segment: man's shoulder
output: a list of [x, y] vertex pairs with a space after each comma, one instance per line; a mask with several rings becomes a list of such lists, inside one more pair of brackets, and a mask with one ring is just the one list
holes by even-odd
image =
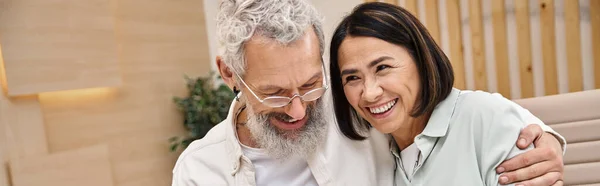
[[179, 158], [178, 163], [183, 162], [190, 160], [194, 161], [213, 160], [212, 157], [219, 156], [224, 156], [227, 152], [227, 146], [226, 139], [227, 133], [225, 123], [222, 122], [215, 126], [201, 139], [196, 140], [189, 144], [189, 145], [182, 153]]
[[191, 154], [207, 150], [215, 150], [211, 148], [219, 148], [219, 146], [225, 146], [226, 138], [227, 134], [226, 127], [226, 123], [223, 122], [216, 125], [211, 129], [209, 131], [202, 139], [199, 139], [192, 142], [185, 150], [182, 154], [182, 156], [186, 155], [187, 154]]
[[[232, 163], [229, 159], [232, 150], [228, 149], [227, 134], [227, 122], [222, 122], [211, 129], [204, 138], [192, 142], [182, 153], [179, 157], [173, 170], [174, 178], [177, 177], [181, 179], [197, 179], [201, 177], [206, 178], [211, 178], [224, 177], [231, 166]], [[194, 178], [187, 176], [185, 175], [194, 175]]]

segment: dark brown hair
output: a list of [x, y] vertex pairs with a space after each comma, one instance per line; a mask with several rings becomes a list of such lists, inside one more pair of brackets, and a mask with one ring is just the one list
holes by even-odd
[[[359, 5], [347, 16], [343, 19], [334, 32], [330, 48], [330, 72], [335, 114], [341, 132], [347, 137], [354, 140], [362, 140], [366, 138], [358, 132], [370, 128], [369, 124], [360, 117], [348, 102], [344, 93], [338, 60], [339, 47], [347, 36], [359, 36], [374, 37], [405, 48], [413, 59], [420, 76], [421, 91], [410, 115], [414, 117], [433, 112], [436, 105], [447, 97], [451, 91], [453, 86], [454, 76], [452, 68], [448, 58], [430, 35], [425, 27], [411, 14], [403, 8], [386, 3], [373, 2]], [[357, 120], [360, 123], [354, 124]]]

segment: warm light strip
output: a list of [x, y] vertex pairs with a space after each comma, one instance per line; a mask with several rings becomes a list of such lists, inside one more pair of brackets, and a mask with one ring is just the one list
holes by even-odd
[[2, 52], [2, 48], [0, 44], [0, 88], [2, 88], [5, 94], [6, 93], [7, 95], [8, 89], [6, 75], [6, 71], [5, 69], [3, 57]]
[[118, 88], [110, 87], [103, 87], [101, 88], [94, 88], [82, 89], [70, 90], [50, 92], [39, 93], [40, 99], [89, 99], [100, 100], [109, 99], [115, 96]]

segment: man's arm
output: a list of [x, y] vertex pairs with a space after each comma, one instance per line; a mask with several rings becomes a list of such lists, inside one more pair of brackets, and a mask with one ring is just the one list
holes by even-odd
[[[534, 143], [535, 149], [528, 151], [502, 163], [496, 169], [497, 173], [503, 173], [499, 179], [499, 184], [507, 184], [514, 183], [529, 186], [533, 186], [562, 185], [563, 171], [564, 166], [562, 157], [566, 149], [566, 141], [563, 137], [526, 109], [516, 103], [511, 101], [511, 103], [516, 107], [526, 126], [521, 132], [517, 141], [517, 147], [523, 149]], [[499, 94], [493, 94], [497, 96], [502, 96]]]
[[517, 147], [523, 149], [534, 143], [535, 149], [528, 151], [502, 163], [496, 169], [497, 173], [503, 173], [499, 179], [499, 184], [508, 184], [512, 183], [521, 184], [527, 186], [532, 186], [563, 185], [563, 171], [564, 165], [562, 156], [566, 147], [564, 138], [553, 131], [544, 132], [540, 126], [548, 126], [542, 125], [532, 124], [523, 129], [520, 134], [517, 143]]

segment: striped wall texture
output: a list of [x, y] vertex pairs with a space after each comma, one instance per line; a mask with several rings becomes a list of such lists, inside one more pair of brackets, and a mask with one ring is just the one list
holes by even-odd
[[456, 74], [455, 87], [463, 89], [474, 89], [500, 93], [509, 98], [516, 99], [582, 91], [600, 88], [600, 0], [387, 0], [381, 1], [404, 7], [418, 17], [450, 58]]

